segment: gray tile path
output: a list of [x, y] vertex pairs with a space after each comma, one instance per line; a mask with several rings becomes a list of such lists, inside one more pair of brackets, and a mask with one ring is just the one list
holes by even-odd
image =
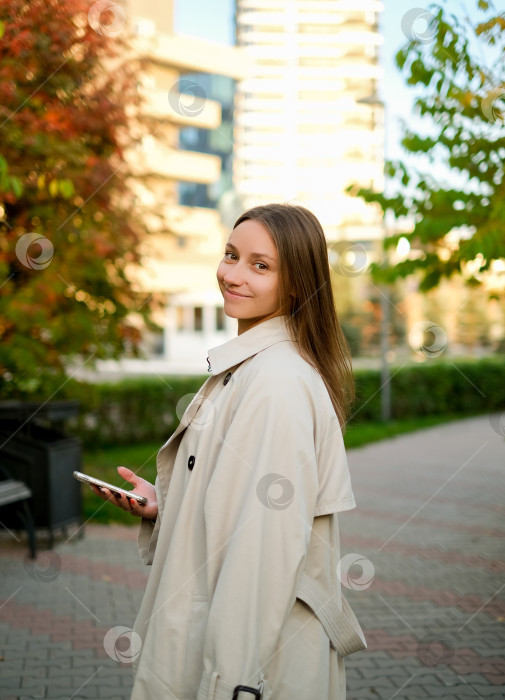
[[[484, 416], [422, 431], [348, 452], [358, 509], [341, 515], [342, 575], [346, 594], [365, 629], [369, 650], [347, 658], [348, 700], [430, 698], [505, 698], [505, 487], [505, 440]], [[129, 699], [132, 681], [127, 632], [134, 620], [147, 577], [136, 550], [136, 529], [114, 526], [87, 525], [85, 538], [60, 539], [52, 552], [41, 552], [35, 563], [27, 559], [26, 543], [17, 543], [4, 532], [0, 538], [0, 698], [14, 700], [33, 698], [65, 699], [90, 698]]]

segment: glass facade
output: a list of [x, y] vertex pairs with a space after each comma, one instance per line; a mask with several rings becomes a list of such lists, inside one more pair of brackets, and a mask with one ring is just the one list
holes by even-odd
[[201, 129], [193, 127], [181, 128], [179, 134], [179, 147], [184, 150], [215, 155], [221, 157], [221, 175], [218, 181], [209, 185], [196, 183], [182, 182], [178, 185], [179, 204], [189, 206], [215, 208], [222, 194], [232, 188], [233, 121], [234, 95], [235, 80], [224, 76], [195, 73], [185, 75], [185, 80], [198, 86], [207, 99], [219, 102], [222, 111], [221, 124], [217, 129]]

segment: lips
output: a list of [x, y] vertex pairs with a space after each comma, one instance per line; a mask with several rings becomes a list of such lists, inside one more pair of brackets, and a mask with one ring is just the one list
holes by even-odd
[[228, 295], [233, 296], [239, 298], [248, 298], [248, 296], [247, 295], [243, 295], [233, 292], [230, 290], [226, 288], [225, 289], [225, 293], [230, 294]]

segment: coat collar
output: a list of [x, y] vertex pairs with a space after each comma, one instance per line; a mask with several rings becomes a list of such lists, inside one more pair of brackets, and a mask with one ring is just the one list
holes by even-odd
[[248, 330], [223, 344], [208, 350], [208, 359], [212, 375], [217, 375], [263, 350], [278, 342], [292, 340], [286, 323], [287, 315], [279, 315], [266, 320], [254, 326]]

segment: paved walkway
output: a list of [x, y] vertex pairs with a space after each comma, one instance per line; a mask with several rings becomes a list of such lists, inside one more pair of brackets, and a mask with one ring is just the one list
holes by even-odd
[[[505, 546], [505, 441], [487, 418], [474, 418], [351, 450], [349, 458], [358, 509], [341, 515], [342, 572], [347, 594], [365, 630], [369, 649], [347, 659], [348, 700], [431, 698], [503, 698], [505, 694]], [[0, 542], [0, 698], [14, 700], [24, 698], [101, 698], [128, 699], [132, 683], [128, 634], [138, 608], [147, 577], [136, 553], [136, 529], [89, 525], [83, 539], [60, 540], [52, 552], [41, 553], [34, 564], [25, 558], [26, 547], [10, 540], [4, 532]]]

